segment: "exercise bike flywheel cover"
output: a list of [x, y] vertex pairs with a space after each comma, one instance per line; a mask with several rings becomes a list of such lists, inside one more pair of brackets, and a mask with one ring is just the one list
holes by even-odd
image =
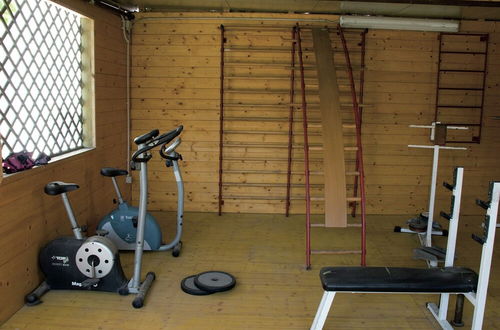
[[209, 295], [213, 293], [214, 292], [209, 292], [198, 288], [194, 282], [194, 278], [198, 275], [192, 275], [185, 278], [181, 281], [181, 288], [184, 292], [192, 295], [196, 295], [200, 296], [205, 295]]
[[198, 288], [212, 293], [219, 292], [227, 291], [232, 289], [236, 285], [236, 281], [235, 277], [228, 273], [220, 271], [208, 271], [199, 274], [194, 278], [194, 282]]

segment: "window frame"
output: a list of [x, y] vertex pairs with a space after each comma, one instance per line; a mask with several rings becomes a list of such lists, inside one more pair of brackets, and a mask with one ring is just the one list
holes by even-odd
[[[46, 2], [48, 6], [56, 6], [78, 16], [80, 20], [80, 48], [81, 64], [80, 66], [81, 82], [80, 86], [81, 104], [80, 122], [81, 126], [81, 145], [74, 149], [63, 150], [54, 156], [52, 162], [74, 156], [92, 149], [96, 146], [95, 131], [95, 55], [94, 20], [79, 11], [49, 0], [41, 0]], [[9, 0], [2, 1], [7, 8], [11, 3]], [[3, 140], [4, 149], [6, 142], [0, 131], [0, 140]], [[3, 18], [1, 23], [8, 29], [9, 27], [5, 26]], [[31, 33], [35, 35], [38, 29]], [[0, 148], [0, 159], [2, 154]], [[20, 150], [13, 150], [14, 153]], [[24, 172], [11, 174], [12, 175]]]

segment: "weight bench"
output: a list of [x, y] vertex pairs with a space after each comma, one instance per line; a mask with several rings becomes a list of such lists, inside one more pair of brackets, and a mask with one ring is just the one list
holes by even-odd
[[487, 210], [483, 227], [484, 231], [482, 236], [471, 235], [473, 239], [483, 245], [479, 275], [470, 269], [457, 267], [429, 268], [424, 269], [416, 268], [376, 267], [326, 267], [321, 269], [320, 277], [324, 292], [311, 328], [315, 330], [323, 328], [334, 298], [337, 292], [366, 293], [406, 293], [410, 294], [423, 293], [439, 293], [441, 297], [439, 307], [433, 303], [428, 303], [427, 307], [443, 329], [454, 329], [446, 319], [449, 294], [463, 294], [474, 306], [472, 329], [478, 330], [482, 328], [493, 250], [500, 195], [500, 182], [495, 182], [490, 185], [489, 195], [490, 199], [489, 203], [477, 200], [476, 203]]
[[420, 269], [416, 268], [376, 267], [325, 267], [320, 270], [320, 277], [324, 293], [311, 329], [322, 329], [336, 293], [340, 292], [361, 293], [453, 293], [453, 294], [474, 292], [477, 288], [478, 276], [474, 271], [466, 268], [453, 267]]

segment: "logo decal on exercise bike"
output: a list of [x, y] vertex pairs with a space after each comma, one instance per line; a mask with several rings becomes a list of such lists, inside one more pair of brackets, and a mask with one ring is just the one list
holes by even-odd
[[[72, 286], [79, 287], [83, 287], [83, 284], [79, 282], [72, 281], [71, 284]], [[99, 284], [95, 284], [91, 286], [96, 287], [99, 286], [97, 285]]]
[[69, 257], [67, 256], [52, 256], [51, 259], [53, 260], [52, 265], [55, 266], [61, 266], [68, 267], [69, 265]]
[[135, 237], [133, 236], [129, 233], [127, 233], [125, 238], [124, 239], [126, 242], [131, 243], [135, 242]]

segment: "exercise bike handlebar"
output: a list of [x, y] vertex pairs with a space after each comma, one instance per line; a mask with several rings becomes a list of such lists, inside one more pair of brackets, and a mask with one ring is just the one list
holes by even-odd
[[169, 154], [175, 151], [177, 147], [181, 144], [181, 138], [177, 138], [176, 140], [169, 145], [167, 145], [168, 143], [163, 144], [159, 152], [162, 158], [166, 159], [170, 159], [171, 157], [170, 158]]
[[145, 143], [146, 145], [139, 149], [133, 154], [131, 158], [132, 162], [146, 162], [150, 160], [152, 156], [148, 156], [140, 158], [138, 157], [144, 154], [148, 151], [160, 145], [166, 144], [170, 142], [175, 138], [180, 135], [183, 130], [183, 125], [180, 125], [175, 129], [156, 137], [149, 141]]
[[158, 129], [154, 129], [154, 130], [139, 136], [134, 139], [134, 143], [138, 145], [143, 144], [151, 140], [159, 135], [159, 131]]

